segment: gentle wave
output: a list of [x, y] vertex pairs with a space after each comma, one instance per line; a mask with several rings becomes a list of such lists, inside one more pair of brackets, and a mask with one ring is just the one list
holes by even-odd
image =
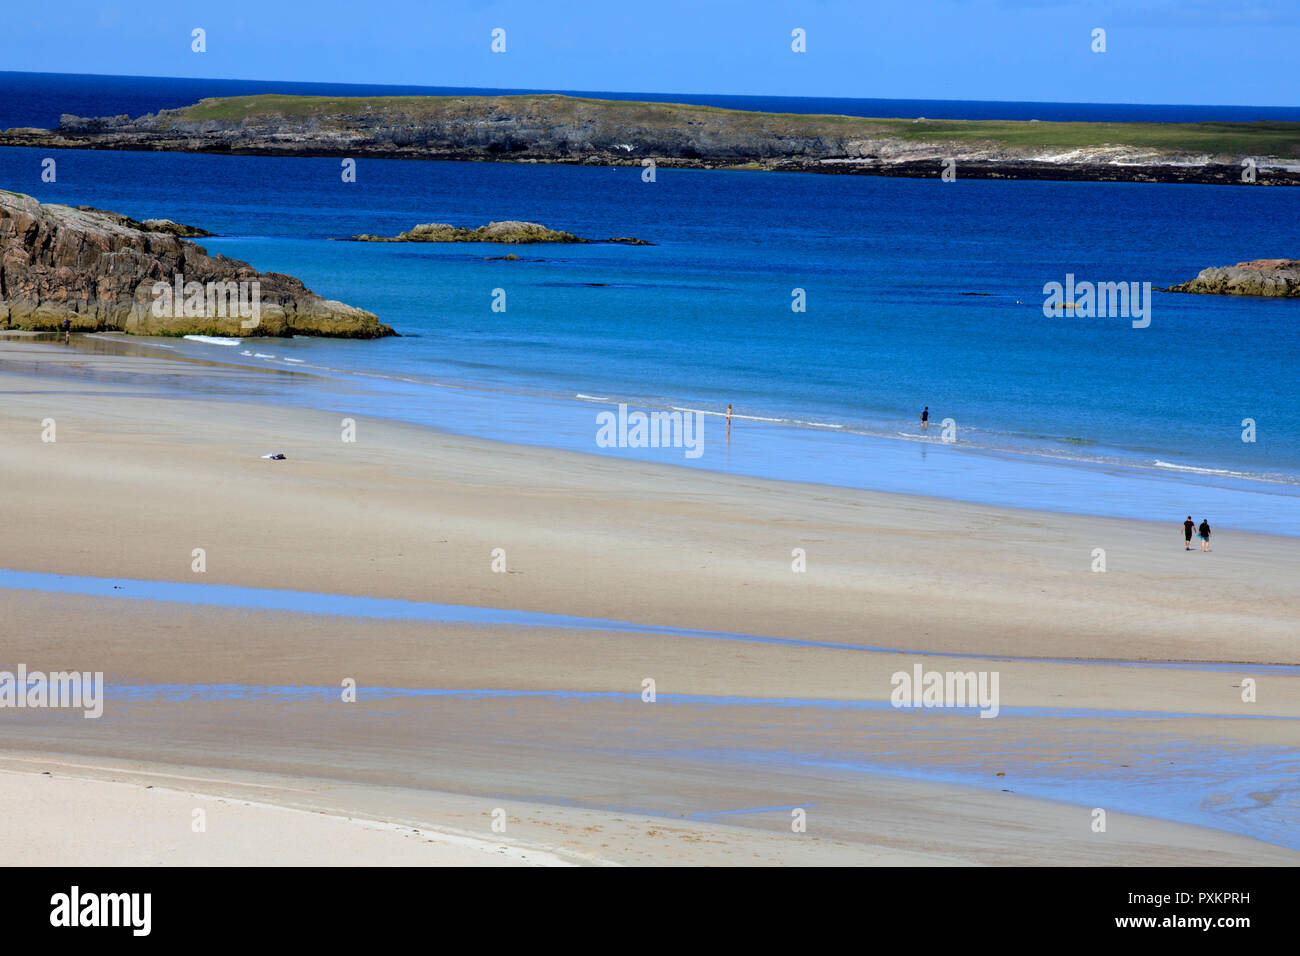
[[[1087, 467], [1147, 470], [1157, 473], [1183, 473], [1211, 480], [1240, 481], [1291, 488], [1300, 486], [1300, 478], [1286, 472], [1248, 472], [1239, 470], [1178, 464], [1117, 448], [1109, 451], [1096, 447], [1096, 441], [1072, 436], [1007, 432], [966, 424], [962, 425], [955, 441], [943, 442], [941, 430], [933, 427], [924, 433], [900, 430], [903, 421], [834, 422], [794, 417], [749, 415], [732, 412], [733, 422], [749, 422], [757, 426], [816, 430], [845, 436], [856, 435], [998, 455], [1012, 455]], [[313, 363], [287, 358], [281, 360], [294, 363], [295, 370], [311, 370], [354, 378], [396, 382], [428, 388], [481, 389], [487, 392], [548, 397], [545, 393], [517, 392], [381, 372]], [[671, 399], [626, 398], [569, 392], [549, 398], [605, 404], [623, 403], [640, 408], [664, 408], [722, 419], [727, 415], [724, 409], [670, 405]], [[199, 336], [185, 337], [206, 344], [237, 345], [241, 340]], [[267, 359], [271, 356], [245, 350], [240, 355]], [[915, 427], [915, 422], [909, 417], [906, 423]]]
[[184, 335], [184, 339], [203, 343], [224, 346], [237, 346], [242, 344], [242, 340], [237, 338], [226, 338], [198, 335]]
[[[776, 424], [833, 429], [843, 429], [844, 425], [831, 423], [794, 419], [745, 415], [733, 412], [730, 417], [735, 420], [751, 421]], [[727, 412], [707, 409], [698, 409], [675, 406], [670, 406], [671, 410], [716, 417], [727, 417]]]
[[1265, 480], [1249, 473], [1234, 471], [1226, 469], [1217, 469], [1175, 464], [1156, 459], [1153, 463], [1155, 467], [1171, 470], [1197, 474], [1221, 476], [1251, 480]]

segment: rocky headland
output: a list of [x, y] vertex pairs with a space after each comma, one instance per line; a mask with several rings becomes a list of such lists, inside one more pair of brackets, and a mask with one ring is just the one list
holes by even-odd
[[1234, 266], [1205, 268], [1195, 279], [1167, 288], [1167, 292], [1276, 297], [1300, 297], [1300, 259], [1263, 259], [1238, 263]]
[[[137, 221], [122, 215], [86, 207], [43, 204], [31, 196], [0, 190], [0, 329], [58, 330], [66, 318], [75, 331], [117, 331], [154, 335], [320, 336], [372, 338], [396, 334], [372, 313], [319, 296], [289, 275], [259, 272], [246, 262], [207, 254], [205, 249], [181, 237], [207, 233], [166, 220]], [[229, 305], [256, 300], [256, 321]], [[167, 286], [167, 308], [159, 308], [161, 286]]]
[[681, 104], [602, 100], [546, 94], [498, 96], [331, 97], [270, 95], [205, 99], [194, 105], [133, 118], [62, 116], [57, 129], [14, 128], [0, 134], [0, 145], [52, 148], [90, 148], [276, 155], [399, 158], [816, 172], [939, 178], [947, 168], [958, 178], [985, 178], [1218, 183], [1228, 185], [1300, 185], [1300, 124], [1281, 122], [1175, 124], [903, 119], [770, 113]]

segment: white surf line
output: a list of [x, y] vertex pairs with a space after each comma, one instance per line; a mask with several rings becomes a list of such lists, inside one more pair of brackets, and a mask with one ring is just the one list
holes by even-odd
[[233, 347], [242, 344], [242, 340], [238, 338], [219, 337], [200, 335], [186, 335], [182, 336], [185, 340], [214, 345]]
[[[767, 417], [748, 415], [733, 413], [730, 417], [734, 420], [767, 423], [837, 429], [844, 428], [841, 424], [824, 423], [807, 420]], [[719, 417], [727, 417], [725, 410], [721, 411], [674, 406], [670, 406], [671, 410]]]

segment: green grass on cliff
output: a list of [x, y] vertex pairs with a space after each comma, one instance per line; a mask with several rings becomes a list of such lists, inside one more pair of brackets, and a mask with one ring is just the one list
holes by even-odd
[[926, 120], [919, 123], [906, 121], [912, 129], [900, 131], [902, 138], [917, 141], [995, 142], [1010, 148], [1081, 148], [1105, 145], [1122, 145], [1178, 152], [1241, 155], [1300, 156], [1300, 123], [1269, 122], [1241, 123], [1222, 122], [1187, 124], [1005, 121], [954, 121]]
[[352, 128], [487, 116], [499, 112], [542, 119], [555, 124], [592, 121], [619, 128], [640, 127], [652, 130], [703, 128], [739, 133], [796, 136], [886, 137], [921, 143], [991, 144], [1014, 150], [1096, 148], [1106, 146], [1128, 146], [1180, 153], [1300, 157], [1300, 123], [1268, 122], [1241, 123], [1219, 122], [1191, 124], [925, 120], [768, 113], [692, 105], [603, 100], [548, 94], [508, 96], [467, 96], [331, 97], [272, 95], [205, 99], [198, 104], [165, 114], [165, 120], [186, 122], [313, 119], [330, 128]]

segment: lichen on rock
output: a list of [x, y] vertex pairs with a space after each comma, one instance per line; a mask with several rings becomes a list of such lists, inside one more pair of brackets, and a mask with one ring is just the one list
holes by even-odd
[[1275, 297], [1300, 297], [1300, 259], [1262, 259], [1240, 262], [1234, 266], [1205, 268], [1195, 279], [1167, 288], [1167, 292]]

